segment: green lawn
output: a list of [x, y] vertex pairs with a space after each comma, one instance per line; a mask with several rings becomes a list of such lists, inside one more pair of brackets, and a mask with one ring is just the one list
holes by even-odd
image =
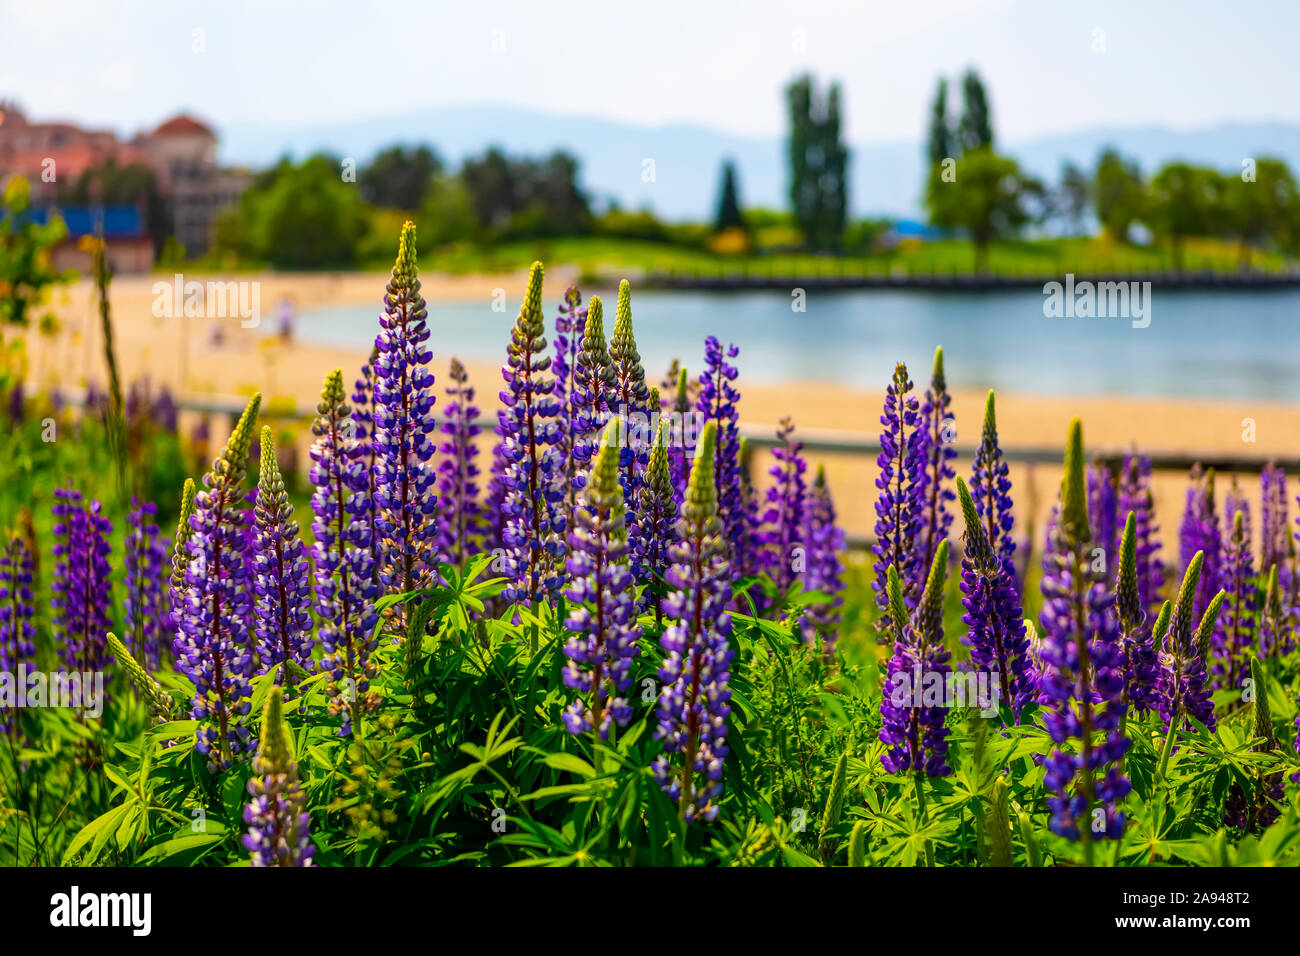
[[[513, 271], [538, 258], [549, 266], [576, 265], [586, 279], [603, 279], [657, 272], [693, 274], [820, 275], [924, 275], [967, 274], [973, 271], [974, 255], [970, 242], [955, 239], [923, 243], [906, 243], [893, 250], [862, 256], [822, 256], [810, 254], [773, 253], [744, 256], [719, 256], [703, 250], [654, 242], [605, 237], [577, 237], [512, 241], [485, 248], [463, 243], [434, 249], [425, 268], [456, 273]], [[1168, 247], [1127, 245], [1091, 238], [1003, 241], [990, 246], [988, 266], [993, 273], [1008, 275], [1043, 275], [1142, 272], [1173, 269], [1173, 257]], [[1202, 238], [1186, 243], [1183, 269], [1232, 272], [1241, 268], [1236, 244]], [[1255, 251], [1251, 257], [1254, 270], [1279, 271], [1288, 263], [1281, 255]], [[366, 265], [382, 269], [386, 264], [375, 262]]]

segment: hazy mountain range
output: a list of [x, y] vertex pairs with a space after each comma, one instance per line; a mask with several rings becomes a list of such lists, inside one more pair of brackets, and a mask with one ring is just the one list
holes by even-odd
[[[237, 124], [220, 127], [222, 161], [258, 168], [287, 153], [299, 158], [319, 149], [364, 162], [382, 147], [396, 143], [430, 143], [451, 163], [496, 144], [510, 154], [539, 154], [563, 147], [580, 158], [582, 184], [596, 198], [612, 197], [627, 209], [648, 206], [666, 220], [712, 218], [724, 157], [737, 163], [742, 204], [783, 209], [787, 204], [785, 145], [781, 137], [748, 137], [694, 124], [643, 126], [617, 120], [546, 113], [499, 105], [446, 107], [335, 124], [284, 128]], [[1054, 183], [1064, 159], [1090, 169], [1103, 146], [1111, 144], [1138, 160], [1145, 172], [1175, 157], [1227, 170], [1240, 168], [1243, 157], [1278, 155], [1300, 170], [1300, 123], [1226, 123], [1201, 130], [1177, 131], [1158, 127], [1100, 128], [999, 144], [1031, 171]], [[918, 216], [920, 209], [923, 169], [923, 143], [852, 144], [850, 202], [854, 216]]]

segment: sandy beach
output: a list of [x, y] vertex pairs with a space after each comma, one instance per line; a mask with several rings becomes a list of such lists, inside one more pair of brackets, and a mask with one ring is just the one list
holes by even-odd
[[[154, 317], [155, 284], [171, 276], [150, 275], [115, 278], [110, 291], [116, 348], [125, 383], [144, 374], [186, 396], [240, 397], [261, 389], [266, 404], [287, 402], [304, 409], [315, 405], [324, 373], [339, 366], [350, 384], [366, 354], [305, 344], [284, 344], [263, 330], [243, 329], [237, 319], [190, 319]], [[1300, 406], [1259, 402], [1051, 396], [998, 393], [998, 428], [1004, 448], [1062, 447], [1069, 419], [1081, 417], [1088, 449], [1118, 450], [1133, 444], [1147, 452], [1262, 456], [1293, 461], [1300, 453]], [[820, 382], [799, 382], [778, 386], [746, 384], [741, 360], [741, 421], [754, 426], [774, 425], [787, 414], [806, 431], [834, 431], [870, 440], [876, 431], [885, 382], [871, 392]], [[28, 382], [82, 386], [106, 383], [102, 339], [90, 284], [84, 280], [55, 293], [53, 307], [63, 326], [53, 339], [31, 334]], [[387, 275], [376, 273], [272, 274], [239, 277], [258, 282], [262, 323], [275, 323], [277, 303], [288, 298], [298, 311], [322, 304], [373, 304], [378, 315]], [[844, 526], [851, 537], [868, 537], [874, 522], [875, 462], [864, 457], [809, 455], [813, 467], [823, 461]], [[423, 294], [431, 301], [470, 300], [524, 287], [526, 270], [504, 275], [422, 275]], [[1058, 467], [1013, 465], [1012, 480], [1018, 515], [1033, 512], [1040, 530], [1060, 479]], [[969, 456], [979, 439], [984, 394], [958, 391], [953, 395], [959, 447], [958, 472], [969, 477]], [[1175, 541], [1186, 475], [1160, 472], [1155, 481], [1158, 514], [1167, 548]], [[497, 364], [466, 362], [482, 411], [492, 413], [501, 381]], [[547, 288], [552, 297], [575, 277], [560, 267], [547, 272]], [[440, 354], [434, 341], [434, 370], [441, 389], [449, 356]], [[296, 433], [303, 452], [311, 436], [305, 425]], [[1257, 500], [1257, 477], [1241, 477]], [[766, 455], [756, 458], [756, 476], [767, 468]], [[1254, 442], [1245, 441], [1248, 419], [1254, 421]], [[648, 378], [656, 385], [664, 371], [650, 368]], [[920, 387], [929, 370], [913, 369]], [[216, 422], [214, 437], [225, 424]]]

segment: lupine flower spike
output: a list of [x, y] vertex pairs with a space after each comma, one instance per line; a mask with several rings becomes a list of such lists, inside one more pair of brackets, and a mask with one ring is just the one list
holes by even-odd
[[947, 391], [942, 347], [935, 350], [931, 382], [925, 393], [921, 407], [919, 429], [924, 435], [924, 466], [921, 472], [923, 487], [920, 531], [921, 567], [928, 569], [940, 541], [947, 539], [953, 518], [948, 505], [957, 498], [949, 484], [956, 473], [951, 463], [956, 458], [955, 425], [951, 410], [951, 397]]
[[1119, 496], [1109, 467], [1103, 461], [1095, 461], [1087, 473], [1089, 520], [1093, 535], [1092, 540], [1094, 557], [1100, 552], [1107, 582], [1114, 583], [1118, 561], [1118, 549], [1120, 530]]
[[[689, 430], [692, 441], [695, 437], [692, 430], [693, 426], [688, 420], [692, 413], [693, 405], [689, 390], [687, 370], [682, 366], [677, 373], [673, 397], [669, 408], [673, 423], [673, 433], [669, 449], [669, 460], [670, 470], [677, 500], [679, 504], [685, 493], [689, 477], [690, 461], [687, 438]], [[740, 459], [744, 461], [743, 451]]]
[[341, 737], [351, 734], [361, 715], [373, 709], [379, 701], [369, 684], [379, 674], [370, 657], [377, 645], [373, 630], [379, 619], [373, 608], [377, 593], [373, 578], [374, 552], [369, 538], [371, 502], [368, 498], [368, 479], [356, 445], [349, 440], [351, 414], [345, 401], [341, 369], [327, 375], [312, 429], [315, 439], [309, 453], [313, 463], [311, 470], [315, 577], [320, 639], [325, 653], [320, 667], [332, 675], [330, 713], [342, 716]]
[[[433, 353], [428, 347], [427, 306], [419, 290], [415, 226], [408, 222], [403, 228], [397, 256], [379, 320], [382, 329], [376, 339], [373, 446], [375, 455], [377, 528], [382, 538], [375, 544], [381, 558], [380, 581], [387, 593], [407, 593], [429, 583], [436, 534], [433, 453], [434, 414], [433, 375], [428, 368]], [[394, 635], [404, 635], [411, 603], [396, 605], [389, 620]]]
[[[368, 526], [367, 539], [375, 549], [382, 540], [378, 526], [378, 514], [376, 506], [378, 477], [376, 443], [374, 439], [376, 411], [375, 398], [375, 368], [378, 357], [377, 347], [372, 349], [369, 362], [361, 367], [360, 376], [355, 382], [352, 397], [352, 458], [361, 462], [366, 481], [363, 499], [366, 505], [364, 515], [358, 514], [358, 520], [363, 520]], [[372, 560], [370, 564], [373, 593], [379, 594], [382, 586], [380, 578], [381, 562]]]
[[1158, 656], [1151, 635], [1141, 589], [1141, 579], [1138, 567], [1138, 521], [1135, 513], [1129, 510], [1121, 537], [1116, 589], [1116, 610], [1120, 625], [1120, 641], [1124, 657], [1124, 687], [1126, 704], [1140, 712], [1155, 709], [1158, 672]]
[[254, 511], [255, 531], [255, 550], [253, 562], [253, 586], [255, 597], [255, 625], [261, 674], [279, 668], [281, 684], [289, 683], [288, 663], [292, 662], [306, 671], [312, 671], [312, 623], [309, 611], [312, 597], [306, 553], [280, 471], [270, 427], [263, 427], [261, 435], [260, 470], [257, 503]]
[[1160, 602], [1159, 593], [1163, 583], [1163, 563], [1160, 556], [1161, 544], [1158, 535], [1151, 484], [1151, 465], [1149, 459], [1131, 453], [1125, 458], [1120, 475], [1119, 502], [1119, 514], [1125, 516], [1131, 512], [1135, 517], [1135, 569], [1141, 607], [1149, 617], [1154, 615]]
[[137, 654], [148, 667], [157, 668], [160, 662], [160, 650], [163, 637], [169, 630], [163, 602], [163, 575], [164, 549], [157, 524], [150, 520], [157, 515], [157, 507], [151, 502], [141, 503], [133, 496], [127, 519], [128, 528], [124, 543], [126, 597], [124, 607], [126, 625]]
[[1269, 570], [1260, 622], [1260, 633], [1259, 648], [1260, 656], [1266, 658], [1288, 654], [1293, 649], [1287, 611], [1283, 602], [1278, 564], [1274, 564]]
[[566, 493], [559, 483], [564, 475], [558, 403], [553, 399], [554, 379], [548, 374], [552, 360], [546, 354], [545, 323], [541, 305], [543, 270], [540, 262], [532, 263], [527, 290], [512, 334], [507, 364], [501, 371], [508, 387], [499, 394], [505, 408], [503, 421], [507, 429], [502, 447], [505, 458], [503, 511], [506, 517], [502, 544], [505, 550], [505, 576], [511, 580], [502, 593], [506, 600], [530, 605], [557, 591], [563, 580], [560, 559], [567, 522], [562, 503]]
[[743, 571], [734, 564], [737, 553], [743, 553], [749, 532], [741, 489], [739, 448], [740, 444], [737, 404], [741, 395], [734, 384], [739, 370], [730, 362], [738, 356], [738, 347], [733, 344], [724, 349], [717, 338], [710, 336], [705, 341], [704, 371], [700, 375], [696, 407], [704, 422], [713, 421], [716, 429], [715, 471], [718, 494], [719, 518], [734, 570]]
[[554, 343], [555, 355], [552, 368], [555, 379], [554, 397], [559, 405], [560, 439], [557, 445], [562, 454], [563, 474], [562, 485], [569, 490], [565, 514], [571, 518], [576, 504], [575, 470], [573, 454], [573, 424], [578, 410], [573, 400], [578, 386], [576, 378], [578, 355], [582, 347], [588, 313], [588, 309], [582, 305], [582, 295], [577, 286], [569, 286], [556, 316]]
[[60, 638], [63, 664], [70, 671], [85, 673], [104, 669], [109, 654], [103, 637], [109, 628], [112, 601], [109, 556], [112, 525], [104, 515], [99, 501], [84, 502], [81, 493], [71, 488], [57, 488], [54, 492], [54, 548], [55, 565], [51, 604], [54, 632]]
[[[34, 665], [35, 647], [34, 600], [32, 588], [33, 580], [33, 564], [30, 552], [22, 535], [12, 534], [0, 554], [0, 673], [12, 674], [17, 681], [21, 664]], [[0, 708], [0, 731], [13, 731], [19, 722], [4, 708]]]
[[663, 681], [658, 703], [656, 737], [663, 740], [665, 752], [654, 763], [655, 776], [669, 797], [678, 802], [680, 819], [688, 823], [697, 819], [714, 820], [719, 809], [716, 802], [722, 791], [723, 763], [728, 752], [726, 737], [730, 710], [731, 616], [726, 609], [731, 599], [731, 574], [727, 559], [728, 546], [718, 514], [718, 497], [714, 468], [718, 433], [716, 421], [706, 423], [677, 528], [677, 541], [670, 550], [671, 564], [666, 578], [670, 591], [663, 603], [663, 613], [671, 622], [660, 639], [666, 656], [658, 676]]
[[480, 537], [482, 509], [478, 501], [478, 468], [474, 461], [479, 452], [474, 439], [481, 433], [476, 421], [479, 410], [474, 404], [474, 389], [467, 384], [467, 374], [461, 362], [453, 357], [450, 365], [445, 422], [440, 428], [445, 437], [440, 449], [438, 493], [441, 505], [438, 517], [438, 553], [451, 564], [461, 566], [468, 556], [470, 543]]
[[243, 818], [249, 829], [243, 840], [254, 867], [284, 866], [302, 867], [311, 866], [315, 849], [309, 838], [310, 815], [307, 810], [306, 797], [300, 783], [290, 737], [284, 718], [282, 693], [279, 687], [274, 687], [269, 694], [263, 716], [259, 747], [253, 762], [254, 777], [246, 785], [251, 798], [244, 808]]
[[1250, 674], [1250, 665], [1258, 623], [1257, 613], [1258, 599], [1251, 539], [1246, 510], [1238, 509], [1233, 512], [1232, 529], [1225, 548], [1222, 582], [1225, 595], [1222, 626], [1214, 632], [1217, 640], [1212, 646], [1212, 686], [1217, 689], [1241, 690]]
[[634, 534], [637, 526], [636, 502], [638, 489], [654, 438], [650, 431], [651, 412], [648, 389], [633, 331], [629, 281], [623, 279], [619, 287], [614, 326], [609, 345], [609, 353], [615, 380], [614, 405], [612, 409], [626, 422], [622, 431], [623, 447], [620, 452], [620, 474], [625, 500], [628, 504], [629, 531]]
[[235, 427], [223, 451], [203, 479], [203, 489], [195, 497], [190, 536], [186, 542], [189, 558], [185, 582], [185, 601], [176, 642], [177, 664], [196, 686], [191, 715], [200, 722], [195, 749], [207, 757], [209, 770], [215, 773], [225, 769], [250, 746], [249, 732], [243, 721], [251, 709], [249, 678], [251, 663], [244, 611], [251, 585], [251, 571], [241, 555], [247, 517], [242, 485], [261, 398], [259, 393], [252, 398]]
[[994, 391], [988, 391], [980, 445], [976, 452], [970, 486], [970, 492], [979, 518], [984, 526], [988, 541], [1001, 562], [1007, 566], [1018, 592], [1021, 587], [1014, 564], [1015, 541], [1012, 535], [1013, 519], [1009, 467], [1000, 448], [997, 430]]
[[889, 618], [896, 632], [882, 697], [880, 741], [888, 746], [881, 763], [890, 773], [923, 773], [930, 776], [947, 776], [951, 771], [946, 759], [949, 747], [944, 693], [951, 655], [944, 644], [942, 608], [949, 549], [948, 541], [940, 541], [919, 604], [910, 616], [905, 608], [901, 580], [892, 564], [886, 571], [891, 607]]
[[795, 424], [786, 416], [777, 429], [778, 445], [771, 451], [775, 461], [769, 472], [773, 480], [766, 492], [767, 507], [762, 516], [762, 564], [781, 595], [787, 592], [801, 570], [806, 568], [805, 542], [806, 522], [804, 510], [806, 501], [806, 483], [804, 477], [807, 465], [802, 453], [802, 443], [792, 439]]
[[639, 497], [638, 512], [640, 516], [637, 537], [633, 544], [639, 576], [648, 579], [662, 579], [668, 567], [668, 549], [672, 543], [678, 515], [678, 508], [670, 471], [667, 445], [670, 429], [668, 421], [661, 421], [657, 439], [651, 452], [644, 479], [638, 490]]
[[837, 523], [836, 513], [823, 466], [819, 466], [813, 483], [809, 489], [804, 510], [806, 523], [805, 541], [806, 551], [806, 567], [804, 575], [804, 589], [823, 592], [831, 596], [830, 602], [809, 605], [805, 612], [805, 624], [821, 637], [826, 654], [832, 655], [838, 636], [841, 618], [844, 565], [840, 557], [845, 545], [844, 533]]
[[564, 594], [574, 603], [565, 624], [572, 635], [563, 649], [568, 661], [563, 673], [564, 684], [580, 694], [562, 714], [566, 728], [573, 734], [595, 731], [603, 739], [608, 739], [612, 724], [626, 725], [633, 711], [623, 695], [631, 685], [630, 667], [639, 649], [635, 586], [630, 566], [628, 540], [619, 475], [619, 420], [609, 422], [597, 461], [583, 489], [583, 500], [569, 537], [571, 550], [567, 561], [570, 585]]
[[887, 571], [891, 566], [898, 572], [905, 608], [914, 607], [922, 589], [917, 579], [929, 569], [920, 569], [917, 542], [922, 520], [925, 435], [919, 428], [919, 406], [904, 364], [899, 362], [887, 391], [882, 415], [881, 450], [876, 462], [881, 471], [875, 482], [880, 493], [875, 504], [875, 578], [872, 584], [880, 614], [877, 624], [882, 644], [892, 640], [899, 623], [892, 620], [891, 601], [887, 589]]
[[155, 726], [172, 720], [175, 713], [175, 703], [172, 697], [130, 653], [120, 640], [113, 633], [108, 633], [105, 638], [110, 651], [123, 671], [131, 681], [140, 697], [144, 701], [153, 725]]
[[603, 301], [594, 295], [589, 304], [580, 350], [575, 359], [574, 384], [571, 399], [570, 441], [571, 469], [574, 493], [582, 488], [598, 445], [605, 418], [615, 406], [615, 378], [603, 329]]
[[961, 583], [962, 603], [966, 611], [962, 621], [968, 625], [968, 635], [961, 640], [971, 649], [971, 661], [977, 667], [995, 676], [1001, 700], [1018, 718], [1036, 694], [1028, 654], [1028, 642], [1022, 608], [1008, 564], [992, 548], [984, 525], [977, 514], [975, 504], [963, 480], [958, 475], [956, 485], [966, 529]]
[[[1200, 652], [1198, 634], [1193, 629], [1193, 606], [1203, 568], [1204, 554], [1198, 551], [1191, 559], [1174, 603], [1167, 632], [1164, 636], [1159, 685], [1159, 708], [1170, 740], [1179, 726], [1191, 726], [1184, 718], [1195, 718], [1211, 730], [1216, 729], [1205, 661]], [[1202, 627], [1209, 616], [1208, 612], [1202, 619]], [[1216, 616], [1221, 599], [1214, 606]]]
[[1052, 831], [1071, 840], [1084, 840], [1086, 856], [1091, 857], [1093, 840], [1120, 837], [1125, 817], [1117, 807], [1132, 787], [1115, 765], [1122, 759], [1130, 742], [1119, 730], [1126, 708], [1124, 697], [1124, 658], [1112, 606], [1114, 599], [1101, 575], [1094, 576], [1091, 554], [1092, 541], [1085, 476], [1081, 424], [1076, 418], [1070, 425], [1059, 511], [1051, 533], [1042, 588], [1044, 597], [1042, 658], [1044, 669], [1039, 681], [1047, 731], [1057, 746], [1046, 760], [1045, 786], [1055, 794], [1048, 798]]

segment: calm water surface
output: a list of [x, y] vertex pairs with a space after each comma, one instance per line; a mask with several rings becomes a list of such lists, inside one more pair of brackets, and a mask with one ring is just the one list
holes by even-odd
[[[652, 382], [675, 356], [692, 368], [700, 363], [704, 336], [711, 333], [740, 347], [741, 378], [770, 382], [831, 381], [862, 388], [883, 388], [897, 360], [906, 360], [915, 380], [926, 378], [934, 346], [943, 345], [951, 386], [1040, 393], [1258, 399], [1300, 402], [1300, 290], [1230, 291], [1178, 291], [1155, 288], [1152, 293], [1150, 326], [1139, 330], [1123, 318], [1048, 318], [1043, 316], [1043, 295], [1036, 290], [978, 293], [863, 291], [809, 293], [805, 313], [792, 312], [790, 296], [778, 293], [633, 292], [633, 314], [639, 349]], [[516, 297], [505, 313], [492, 311], [488, 302], [438, 304], [429, 308], [435, 363], [455, 355], [467, 360], [501, 359], [518, 306]], [[376, 310], [351, 306], [308, 309], [298, 318], [297, 335], [306, 341], [354, 348], [370, 345], [377, 330]], [[614, 293], [604, 297], [607, 335], [612, 328]], [[549, 339], [558, 298], [546, 297]]]

